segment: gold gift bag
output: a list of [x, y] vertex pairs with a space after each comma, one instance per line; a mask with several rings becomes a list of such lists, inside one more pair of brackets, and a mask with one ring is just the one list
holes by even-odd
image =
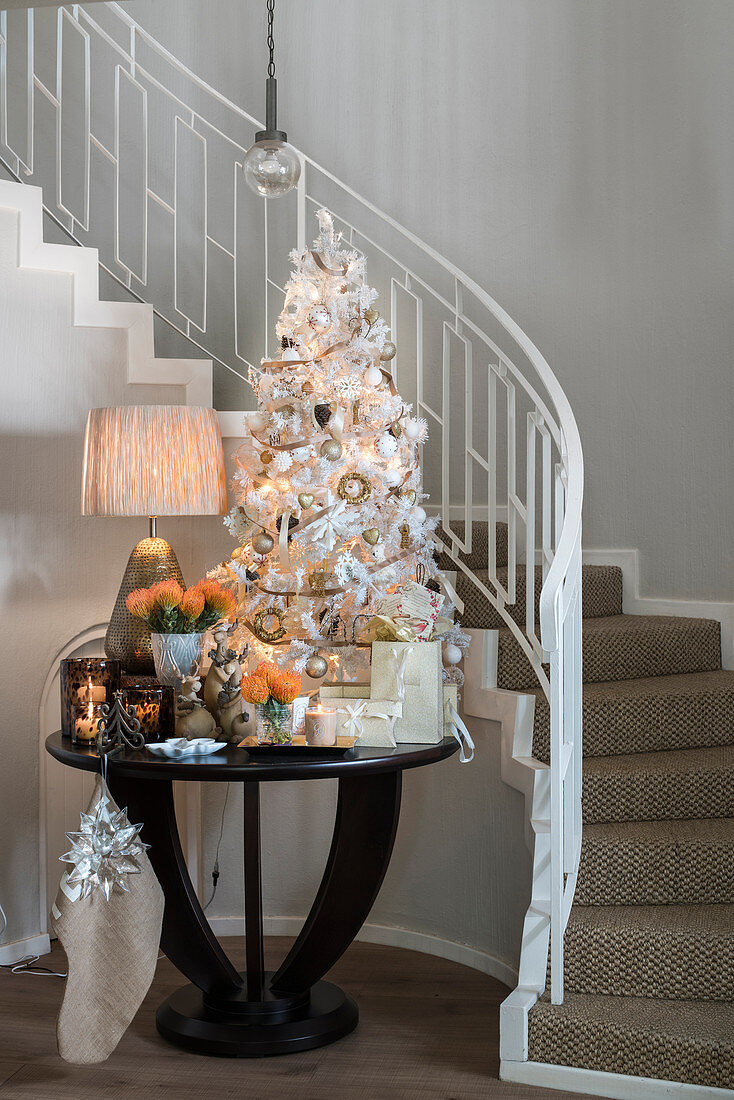
[[390, 642], [372, 642], [372, 663], [371, 698], [392, 699], [403, 704], [402, 716], [396, 720], [394, 732], [397, 743], [436, 744], [444, 738], [444, 701], [441, 650], [441, 642]]

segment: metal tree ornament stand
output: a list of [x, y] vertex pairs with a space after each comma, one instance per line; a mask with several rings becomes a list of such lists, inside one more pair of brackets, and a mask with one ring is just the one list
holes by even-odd
[[[139, 750], [145, 748], [145, 740], [141, 730], [141, 723], [137, 717], [135, 705], [126, 706], [122, 697], [122, 691], [114, 691], [112, 703], [102, 704], [100, 710], [102, 716], [99, 720], [96, 739], [96, 747], [104, 762], [109, 754], [126, 746], [134, 750]], [[103, 777], [106, 772], [106, 767], [103, 771]]]

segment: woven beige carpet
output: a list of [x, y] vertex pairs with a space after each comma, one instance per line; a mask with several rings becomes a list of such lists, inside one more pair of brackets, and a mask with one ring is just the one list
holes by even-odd
[[[721, 670], [720, 627], [714, 620], [622, 614], [622, 573], [611, 567], [583, 567], [583, 651], [584, 837], [576, 896], [565, 935], [565, 1004], [554, 1007], [545, 995], [529, 1013], [529, 1060], [734, 1090], [734, 672]], [[457, 584], [466, 605], [464, 625], [499, 629], [498, 686], [535, 694], [534, 756], [549, 761], [549, 712], [530, 665], [491, 602], [459, 574]], [[463, 558], [495, 596], [507, 587], [507, 531], [498, 531], [496, 586], [489, 581], [486, 526]], [[507, 611], [524, 628], [527, 605], [524, 576], [519, 570], [521, 590]], [[541, 578], [536, 570], [534, 598], [536, 619]], [[463, 538], [463, 525], [455, 524], [453, 532]]]

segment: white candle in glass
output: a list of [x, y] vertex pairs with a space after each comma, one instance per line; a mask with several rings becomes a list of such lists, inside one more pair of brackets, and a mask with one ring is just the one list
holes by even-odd
[[76, 712], [74, 730], [74, 737], [77, 742], [85, 742], [89, 743], [93, 742], [96, 736], [98, 723], [101, 716], [100, 705], [91, 700], [82, 708], [78, 708]]
[[78, 689], [77, 694], [77, 706], [86, 705], [89, 701], [102, 703], [106, 701], [106, 689], [104, 685], [93, 685], [90, 675], [87, 685]]
[[336, 746], [337, 714], [336, 709], [326, 708], [319, 703], [317, 706], [308, 708], [305, 714], [305, 738], [307, 744], [317, 746]]

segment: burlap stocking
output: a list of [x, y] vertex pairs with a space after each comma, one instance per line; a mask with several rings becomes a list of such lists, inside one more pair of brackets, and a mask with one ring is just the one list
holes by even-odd
[[[82, 887], [68, 884], [68, 875], [64, 873], [52, 912], [52, 926], [68, 955], [68, 973], [65, 994], [57, 1024], [58, 1053], [67, 1061], [78, 1065], [102, 1062], [112, 1053], [135, 1015], [151, 984], [156, 967], [165, 898], [146, 854], [136, 857], [143, 870], [126, 876], [129, 893], [114, 890], [108, 902], [98, 888], [85, 898], [81, 897]], [[103, 790], [99, 777], [87, 813], [93, 813]], [[110, 798], [110, 808], [116, 808]]]

